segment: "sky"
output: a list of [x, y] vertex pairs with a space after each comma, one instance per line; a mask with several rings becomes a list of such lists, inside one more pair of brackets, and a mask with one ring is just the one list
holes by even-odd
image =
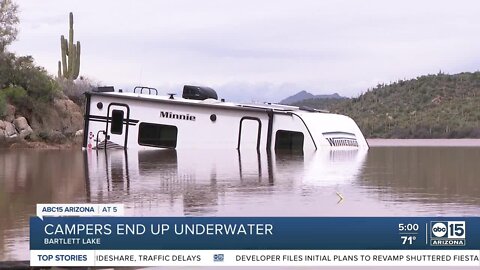
[[74, 12], [75, 40], [79, 40], [82, 46], [80, 75], [102, 85], [110, 85], [128, 90], [136, 85], [155, 87], [162, 93], [175, 92], [181, 94], [183, 84], [203, 85], [214, 88], [220, 97], [236, 101], [275, 102], [303, 90], [316, 94], [338, 94], [349, 97], [357, 96], [380, 83], [387, 83], [442, 71], [450, 74], [480, 70], [480, 1], [378, 0], [351, 1], [335, 0], [297, 0], [293, 1], [271, 0], [201, 0], [144, 0], [140, 1], [120, 0], [15, 0], [20, 9], [20, 32], [17, 40], [8, 49], [20, 55], [32, 55], [38, 65], [44, 66], [51, 74], [56, 75], [60, 58], [60, 35], [68, 36], [68, 13]]

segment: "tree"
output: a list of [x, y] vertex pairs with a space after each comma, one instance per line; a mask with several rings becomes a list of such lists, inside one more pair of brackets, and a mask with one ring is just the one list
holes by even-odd
[[0, 53], [4, 52], [6, 47], [13, 42], [17, 38], [18, 30], [16, 26], [19, 22], [19, 19], [17, 15], [18, 11], [18, 5], [14, 3], [10, 0], [0, 0]]

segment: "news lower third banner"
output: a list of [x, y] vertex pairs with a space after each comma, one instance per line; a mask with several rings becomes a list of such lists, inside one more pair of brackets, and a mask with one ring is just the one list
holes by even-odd
[[70, 216], [63, 210], [57, 214], [63, 217], [40, 216], [30, 218], [30, 252], [31, 266], [97, 266], [101, 267], [122, 266], [325, 266], [480, 266], [480, 217], [129, 217], [117, 216], [124, 211], [122, 206], [111, 206], [118, 207], [113, 216], [101, 216], [100, 207], [94, 209], [92, 216]]

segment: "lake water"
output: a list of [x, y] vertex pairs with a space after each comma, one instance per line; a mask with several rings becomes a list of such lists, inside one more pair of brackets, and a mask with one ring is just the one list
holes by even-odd
[[416, 140], [410, 141], [372, 140], [370, 151], [318, 151], [314, 153], [290, 154], [225, 151], [145, 151], [135, 152], [111, 151], [107, 153], [64, 150], [14, 150], [0, 149], [0, 260], [28, 260], [28, 218], [35, 214], [35, 203], [124, 203], [127, 215], [148, 216], [368, 216], [471, 216], [480, 214], [480, 140]]

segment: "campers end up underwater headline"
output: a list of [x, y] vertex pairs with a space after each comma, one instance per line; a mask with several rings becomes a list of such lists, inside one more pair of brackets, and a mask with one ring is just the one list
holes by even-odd
[[202, 224], [188, 223], [172, 224], [144, 224], [138, 223], [96, 224], [92, 223], [88, 224], [56, 224], [46, 223], [44, 226], [44, 233], [49, 236], [76, 235], [96, 236], [101, 235], [115, 235], [119, 236], [126, 235], [150, 235], [154, 236], [170, 234], [179, 235], [253, 235], [257, 236], [270, 235], [274, 234], [274, 224], [243, 223], [237, 224], [212, 223]]

